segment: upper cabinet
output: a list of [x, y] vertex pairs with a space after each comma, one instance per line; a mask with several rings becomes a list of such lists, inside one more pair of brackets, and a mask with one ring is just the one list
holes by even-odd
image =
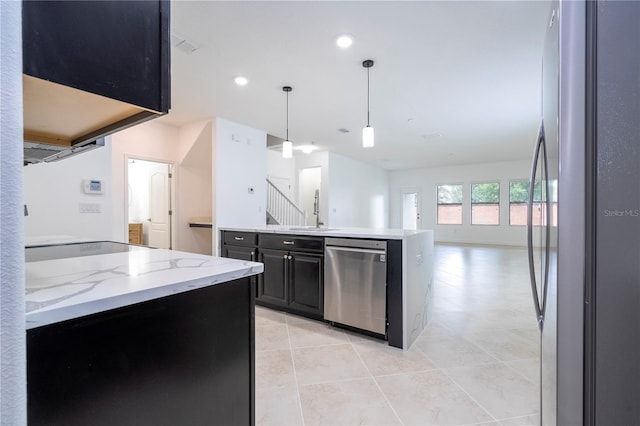
[[170, 1], [22, 1], [24, 122], [25, 141], [71, 146], [81, 145], [143, 121], [168, 113], [170, 106]]

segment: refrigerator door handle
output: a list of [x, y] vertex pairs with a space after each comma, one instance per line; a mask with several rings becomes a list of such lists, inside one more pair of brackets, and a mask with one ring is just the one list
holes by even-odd
[[[536, 172], [541, 153], [543, 154], [542, 163], [544, 170], [544, 179], [548, 179], [548, 168], [546, 150], [546, 144], [544, 127], [544, 123], [542, 120], [540, 127], [532, 161], [529, 184], [529, 190], [527, 206], [527, 244], [529, 265], [530, 279], [533, 301], [539, 329], [542, 330], [545, 310], [546, 293], [548, 280], [548, 266], [550, 250], [549, 244], [550, 232], [549, 223], [550, 213], [547, 205], [546, 224], [545, 258], [544, 261], [545, 268], [542, 286], [542, 295], [543, 301], [541, 305], [538, 295], [538, 285], [535, 274], [535, 269], [533, 239], [533, 204], [534, 200]], [[548, 203], [550, 191], [548, 182], [544, 182], [546, 200]]]

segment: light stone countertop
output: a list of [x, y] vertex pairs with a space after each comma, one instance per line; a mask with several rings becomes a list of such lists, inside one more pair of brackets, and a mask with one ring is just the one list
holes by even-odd
[[428, 230], [410, 230], [387, 228], [357, 228], [323, 227], [317, 228], [310, 226], [306, 227], [302, 226], [298, 227], [294, 226], [270, 225], [256, 228], [232, 227], [220, 227], [219, 230], [224, 231], [256, 232], [261, 233], [273, 233], [295, 235], [304, 235], [334, 237], [376, 239], [396, 239], [401, 240], [406, 237], [422, 233], [429, 232]]
[[258, 274], [263, 271], [263, 265], [258, 263], [169, 250], [137, 247], [131, 251], [87, 256], [25, 262], [26, 284], [26, 328], [29, 329], [171, 295]]

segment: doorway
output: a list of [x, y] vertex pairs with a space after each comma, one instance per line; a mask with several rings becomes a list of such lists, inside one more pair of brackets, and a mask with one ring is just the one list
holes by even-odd
[[319, 194], [321, 186], [321, 167], [312, 167], [310, 168], [305, 168], [300, 170], [299, 181], [299, 191], [300, 195], [299, 199], [303, 208], [307, 215], [306, 220], [306, 226], [316, 226], [316, 216], [313, 214], [314, 210], [315, 194], [317, 190]]
[[401, 216], [402, 220], [402, 229], [415, 230], [421, 228], [420, 213], [420, 200], [418, 191], [414, 190], [404, 190], [402, 193]]
[[138, 244], [157, 248], [172, 249], [172, 208], [173, 200], [171, 186], [172, 171], [173, 165], [169, 163], [132, 158], [127, 159], [127, 182], [128, 186], [127, 215], [130, 243]]

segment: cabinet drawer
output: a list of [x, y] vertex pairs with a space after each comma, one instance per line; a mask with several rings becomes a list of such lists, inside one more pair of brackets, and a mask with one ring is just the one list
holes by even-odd
[[225, 244], [228, 244], [244, 246], [257, 246], [258, 242], [258, 233], [247, 232], [223, 231], [224, 235], [223, 240]]
[[261, 234], [260, 239], [260, 247], [292, 251], [301, 251], [322, 253], [324, 249], [324, 237], [312, 237], [294, 235], [274, 234]]

